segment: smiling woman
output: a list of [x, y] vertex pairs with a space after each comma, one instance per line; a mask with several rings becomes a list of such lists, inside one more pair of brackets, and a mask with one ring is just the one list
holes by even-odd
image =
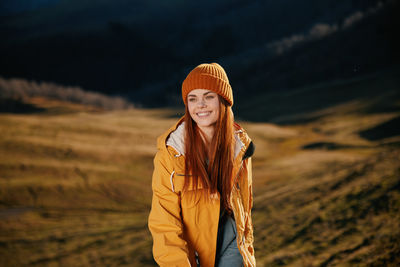
[[205, 135], [207, 142], [211, 141], [213, 136], [215, 123], [217, 122], [219, 115], [220, 101], [217, 94], [212, 91], [204, 89], [194, 89], [189, 93], [188, 98], [188, 109], [191, 117], [195, 122], [201, 131]]
[[154, 169], [152, 182], [153, 198], [148, 224], [153, 237], [153, 255], [159, 266], [255, 266], [253, 243], [253, 230], [251, 217], [252, 201], [252, 184], [251, 157], [254, 151], [254, 145], [244, 130], [234, 120], [232, 111], [233, 99], [232, 89], [224, 69], [217, 63], [199, 65], [190, 72], [182, 84], [182, 95], [186, 110], [185, 115], [173, 126], [158, 138], [158, 151], [154, 160]]

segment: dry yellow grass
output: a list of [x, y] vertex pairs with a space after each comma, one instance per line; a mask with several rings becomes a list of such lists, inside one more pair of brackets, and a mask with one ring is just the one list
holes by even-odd
[[[99, 112], [77, 105], [65, 105], [62, 113], [0, 114], [0, 266], [155, 266], [151, 253], [151, 238], [146, 226], [151, 198], [152, 161], [156, 148], [156, 138], [176, 121], [173, 110], [134, 110]], [[255, 246], [258, 266], [381, 266], [399, 263], [400, 243], [399, 215], [400, 203], [399, 183], [400, 171], [398, 137], [378, 141], [369, 141], [360, 137], [357, 133], [400, 115], [396, 112], [366, 115], [338, 106], [325, 112], [321, 118], [309, 123], [281, 126], [265, 123], [241, 122], [255, 142], [256, 150], [253, 161]], [[64, 103], [47, 103], [43, 99], [34, 103], [58, 111]], [[324, 143], [340, 144], [332, 147], [317, 146], [306, 149], [307, 144]]]
[[[400, 227], [400, 163], [399, 136], [373, 142], [361, 138], [357, 133], [362, 130], [368, 129], [388, 120], [399, 116], [399, 112], [390, 113], [362, 115], [356, 113], [342, 114], [335, 112], [311, 123], [284, 127], [280, 138], [267, 132], [263, 135], [258, 126], [253, 138], [256, 144], [260, 144], [254, 159], [254, 219], [256, 242], [257, 264], [262, 266], [395, 266], [400, 263], [399, 255]], [[305, 145], [325, 142], [344, 146], [328, 148], [321, 146], [314, 149], [302, 149]], [[250, 134], [253, 128], [251, 124], [248, 127]], [[292, 130], [291, 135], [287, 134], [287, 128]], [[388, 140], [394, 144], [386, 146]], [[341, 111], [341, 105], [336, 110]]]

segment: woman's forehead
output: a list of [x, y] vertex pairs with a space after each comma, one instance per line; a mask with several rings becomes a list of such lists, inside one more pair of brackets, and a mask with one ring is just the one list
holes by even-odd
[[216, 94], [215, 92], [207, 89], [194, 89], [189, 92], [188, 96], [193, 96], [204, 95], [212, 93]]

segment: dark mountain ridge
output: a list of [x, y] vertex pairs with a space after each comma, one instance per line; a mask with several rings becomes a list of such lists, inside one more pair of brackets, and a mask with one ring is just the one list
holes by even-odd
[[398, 44], [394, 37], [400, 21], [395, 15], [399, 10], [399, 1], [317, 1], [311, 0], [299, 2], [290, 0], [276, 2], [270, 1], [204, 1], [200, 3], [187, 3], [183, 1], [164, 3], [156, 0], [143, 2], [122, 0], [116, 1], [103, 0], [94, 2], [62, 1], [56, 5], [29, 12], [0, 18], [0, 33], [4, 38], [0, 45], [0, 75], [6, 78], [18, 77], [39, 81], [43, 80], [66, 85], [77, 85], [88, 90], [127, 97], [137, 104], [148, 106], [168, 106], [180, 104], [179, 87], [189, 70], [201, 62], [218, 61], [227, 69], [239, 103], [245, 92], [262, 92], [270, 90], [286, 90], [322, 81], [352, 77], [390, 67], [399, 63]]

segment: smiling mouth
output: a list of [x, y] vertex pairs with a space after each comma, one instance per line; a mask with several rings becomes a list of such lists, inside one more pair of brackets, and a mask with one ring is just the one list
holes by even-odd
[[210, 115], [211, 113], [211, 111], [207, 111], [209, 112], [200, 112], [195, 114], [199, 117], [206, 117]]

